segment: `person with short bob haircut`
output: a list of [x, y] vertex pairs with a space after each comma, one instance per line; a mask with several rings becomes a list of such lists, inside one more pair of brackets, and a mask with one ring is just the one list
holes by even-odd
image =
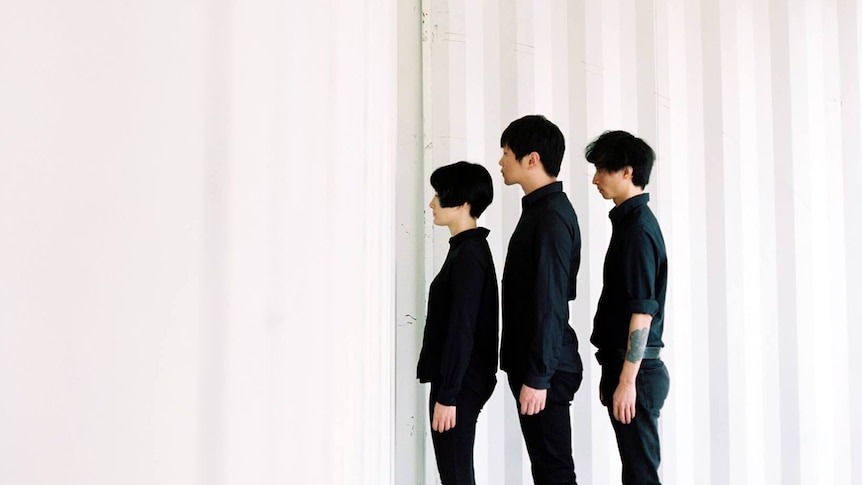
[[493, 184], [489, 173], [483, 166], [463, 161], [452, 164], [435, 169], [430, 178], [431, 186], [435, 189], [441, 207], [455, 207], [466, 203], [470, 203], [470, 215], [477, 220], [493, 200]]
[[450, 232], [449, 250], [440, 270], [430, 285], [423, 343], [417, 367], [417, 376], [421, 383], [430, 383], [429, 418], [432, 430], [431, 436], [440, 478], [444, 485], [475, 484], [473, 453], [477, 418], [496, 386], [498, 335], [498, 290], [496, 273], [487, 239], [490, 230], [477, 226], [477, 219], [493, 200], [493, 186], [490, 173], [481, 165], [461, 161], [435, 169], [429, 181], [436, 192], [429, 203], [435, 225], [448, 227]]
[[502, 315], [501, 368], [506, 371], [510, 389], [514, 397], [522, 433], [531, 463], [531, 471], [535, 485], [575, 485], [576, 477], [572, 449], [571, 402], [582, 381], [582, 361], [578, 351], [578, 339], [569, 322], [569, 302], [576, 297], [576, 278], [580, 263], [581, 239], [577, 216], [558, 177], [565, 148], [564, 136], [556, 125], [541, 115], [528, 115], [511, 122], [502, 133], [500, 142], [503, 153], [499, 162], [505, 185], [520, 185], [524, 193], [521, 200], [522, 212], [510, 239], [502, 279]]
[[664, 311], [668, 276], [667, 255], [662, 233], [656, 217], [648, 206], [649, 194], [644, 192], [655, 158], [655, 153], [646, 142], [625, 131], [607, 131], [585, 147], [585, 159], [596, 167], [593, 182], [604, 199], [613, 200], [615, 207], [608, 213], [612, 224], [612, 233], [604, 261], [602, 291], [597, 305], [591, 341], [597, 349], [596, 357], [602, 369], [599, 387], [599, 400], [606, 408], [615, 434], [622, 465], [622, 483], [626, 485], [659, 484], [660, 449], [658, 419], [669, 390], [669, 374], [660, 357], [663, 344]]

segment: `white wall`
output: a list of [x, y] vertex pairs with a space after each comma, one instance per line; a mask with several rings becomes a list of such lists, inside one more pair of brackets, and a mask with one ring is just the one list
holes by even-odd
[[[855, 1], [657, 0], [455, 2], [443, 0], [117, 2], [0, 2], [0, 483], [55, 484], [433, 483], [436, 473], [427, 439], [426, 390], [414, 380], [428, 284], [442, 262], [448, 236], [423, 218], [433, 168], [465, 157], [496, 171], [499, 133], [509, 121], [525, 113], [543, 112], [565, 129], [569, 147], [562, 178], [581, 218], [585, 257], [572, 319], [590, 367], [573, 405], [575, 460], [582, 483], [613, 483], [619, 467], [608, 424], [595, 396], [597, 370], [587, 344], [608, 234], [607, 203], [598, 198], [580, 154], [583, 144], [606, 128], [624, 128], [646, 137], [660, 155], [650, 188], [669, 245], [671, 267], [666, 356], [674, 381], [662, 422], [665, 482], [670, 483], [855, 483], [862, 480], [862, 417], [853, 412], [862, 398], [862, 377], [851, 369], [862, 330], [851, 322], [851, 303], [862, 298], [861, 229], [850, 198], [862, 181], [860, 109], [860, 9]], [[480, 419], [476, 458], [481, 483], [530, 483], [511, 398], [502, 384]], [[520, 192], [495, 179], [497, 199], [483, 218], [499, 268], [519, 211]]]
[[112, 484], [391, 483], [393, 471], [394, 236], [396, 84], [396, 2], [364, 1], [286, 2], [264, 0], [237, 2], [36, 2], [0, 2], [0, 448], [0, 484]]
[[202, 405], [198, 382], [201, 371], [202, 296], [205, 174], [205, 44], [204, 4], [189, 2], [177, 8], [170, 2], [153, 2], [123, 7], [109, 3], [3, 2], [0, 6], [0, 219], [0, 470], [0, 482], [28, 484], [69, 483], [193, 483], [196, 478], [197, 416]]
[[[584, 240], [579, 297], [572, 305], [572, 323], [581, 340], [587, 374], [573, 404], [575, 462], [581, 483], [612, 483], [619, 479], [619, 463], [611, 430], [596, 395], [598, 372], [587, 337], [601, 285], [601, 266], [609, 234], [608, 205], [590, 184], [591, 176], [582, 156], [584, 144], [606, 129], [627, 129], [647, 139], [659, 154], [649, 189], [668, 244], [670, 269], [665, 355], [673, 385], [662, 417], [663, 473], [666, 484], [858, 483], [862, 478], [862, 421], [853, 410], [862, 395], [862, 378], [850, 368], [861, 330], [850, 322], [850, 303], [862, 297], [862, 287], [854, 276], [861, 269], [859, 218], [851, 213], [851, 195], [860, 182], [860, 14], [857, 2], [736, 0], [501, 1], [497, 2], [423, 1], [424, 191], [430, 197], [427, 175], [435, 168], [463, 158], [481, 163], [496, 175], [499, 133], [511, 120], [528, 113], [543, 113], [560, 125], [569, 143], [561, 177], [579, 215]], [[476, 448], [477, 475], [481, 483], [531, 484], [511, 395], [502, 383], [481, 416]], [[499, 268], [503, 264], [507, 242], [520, 211], [518, 188], [503, 187], [497, 176], [496, 199], [480, 222], [491, 229], [490, 243]], [[442, 263], [449, 234], [426, 223], [425, 274], [412, 280], [399, 273], [398, 287], [428, 284]], [[423, 401], [414, 410], [422, 416], [426, 437], [414, 445], [426, 454], [424, 483], [437, 483]], [[398, 395], [416, 395], [407, 379], [398, 378]], [[398, 184], [416, 190], [413, 172]], [[399, 215], [400, 222], [415, 224], [419, 215]], [[397, 477], [406, 473], [399, 457], [396, 461]]]

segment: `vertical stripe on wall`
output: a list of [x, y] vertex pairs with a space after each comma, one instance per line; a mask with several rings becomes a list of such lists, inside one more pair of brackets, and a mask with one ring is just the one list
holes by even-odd
[[424, 447], [416, 446], [417, 438], [422, 436], [424, 428], [423, 420], [424, 388], [416, 386], [416, 367], [422, 337], [423, 315], [425, 311], [425, 291], [419, 282], [424, 282], [424, 260], [415, 256], [422, 253], [426, 242], [424, 220], [418, 210], [428, 203], [425, 199], [422, 130], [422, 26], [424, 18], [420, 15], [420, 1], [398, 1], [397, 63], [398, 67], [397, 90], [398, 109], [396, 178], [399, 182], [395, 200], [396, 220], [396, 281], [405, 283], [395, 285], [396, 306], [395, 321], [395, 385], [397, 390], [395, 398], [394, 444], [398, 454], [399, 464], [395, 471], [394, 483], [421, 483], [424, 471]]
[[[840, 130], [842, 138], [840, 159], [842, 164], [844, 199], [842, 205], [844, 212], [844, 221], [846, 261], [846, 281], [845, 312], [848, 338], [846, 346], [836, 346], [847, 353], [847, 366], [848, 376], [845, 382], [849, 383], [848, 395], [844, 401], [841, 395], [836, 396], [836, 409], [844, 402], [855, 403], [862, 402], [862, 373], [855, 372], [853, 366], [858, 360], [857, 344], [862, 341], [862, 326], [850, 323], [852, 302], [862, 301], [862, 280], [853, 276], [862, 265], [862, 232], [858, 214], [850, 208], [850, 198], [862, 183], [862, 148], [858, 142], [862, 137], [862, 125], [860, 121], [860, 84], [862, 80], [858, 74], [860, 69], [860, 27], [862, 23], [862, 13], [856, 1], [842, 0], [837, 2], [838, 44], [840, 74], [841, 110]], [[850, 446], [845, 450], [851, 454], [847, 460], [851, 467], [851, 482], [856, 483], [862, 480], [862, 429], [862, 414], [850, 412], [846, 423], [841, 422], [850, 434]], [[840, 341], [840, 334], [835, 338]]]
[[226, 153], [224, 199], [225, 325], [221, 391], [223, 412], [212, 425], [222, 430], [223, 483], [392, 483], [394, 476], [395, 399], [393, 369], [395, 349], [395, 269], [396, 51], [396, 2], [330, 0], [312, 5], [262, 0], [230, 4], [228, 57]]

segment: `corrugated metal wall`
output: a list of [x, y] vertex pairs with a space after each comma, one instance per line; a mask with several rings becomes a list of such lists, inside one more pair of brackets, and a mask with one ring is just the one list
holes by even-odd
[[[674, 382], [662, 423], [666, 483], [859, 483], [862, 479], [862, 383], [855, 369], [862, 333], [851, 304], [862, 299], [862, 229], [851, 198], [862, 182], [860, 134], [860, 9], [855, 1], [608, 0], [594, 1], [227, 0], [117, 4], [87, 0], [70, 7], [52, 1], [0, 3], [0, 390], [0, 482], [17, 484], [284, 483], [431, 484], [436, 474], [426, 437], [425, 389], [414, 380], [427, 286], [443, 260], [448, 234], [425, 220], [431, 169], [459, 159], [479, 161], [496, 174], [499, 134], [509, 121], [525, 113], [543, 112], [564, 129], [569, 147], [562, 177], [582, 222], [584, 261], [571, 317], [590, 367], [573, 406], [575, 456], [581, 483], [614, 483], [618, 473], [615, 445], [595, 395], [597, 369], [586, 341], [598, 292], [610, 206], [596, 194], [580, 149], [605, 128], [626, 128], [650, 140], [660, 157], [649, 188], [668, 243], [671, 267], [666, 356]], [[512, 399], [501, 385], [482, 416], [476, 454], [482, 484], [530, 483]], [[499, 268], [519, 211], [520, 191], [495, 179], [497, 199], [483, 218]]]
[[[416, 351], [421, 342], [424, 300], [415, 288], [427, 287], [446, 255], [448, 234], [420, 216], [432, 193], [426, 179], [434, 168], [462, 159], [482, 163], [496, 175], [500, 132], [511, 120], [528, 113], [544, 113], [564, 130], [568, 147], [561, 178], [580, 218], [584, 241], [579, 297], [571, 306], [571, 321], [582, 343], [582, 357], [591, 364], [573, 404], [575, 462], [581, 483], [615, 483], [620, 468], [610, 426], [596, 396], [598, 370], [587, 338], [601, 285], [601, 267], [610, 230], [607, 213], [611, 206], [597, 194], [582, 155], [585, 144], [606, 129], [626, 129], [648, 140], [659, 155], [648, 190], [668, 244], [670, 272], [665, 356], [673, 383], [662, 418], [663, 474], [666, 484], [859, 483], [862, 479], [862, 420], [855, 411], [862, 396], [861, 375], [854, 370], [862, 329], [852, 323], [852, 302], [861, 299], [862, 225], [852, 211], [852, 195], [862, 182], [860, 131], [860, 8], [854, 1], [677, 0], [535, 1], [504, 0], [497, 2], [428, 0], [421, 2], [421, 25], [410, 24], [408, 6], [402, 5], [400, 110], [411, 128], [401, 125], [402, 162], [398, 177], [399, 197], [397, 351], [396, 483], [436, 483], [423, 390], [413, 378]], [[502, 383], [480, 418], [476, 454], [479, 483], [531, 484], [511, 394]], [[490, 228], [495, 261], [502, 268], [508, 239], [520, 212], [520, 190], [495, 180], [496, 199], [479, 223]], [[405, 64], [404, 51], [417, 50], [404, 26], [421, 30], [421, 107], [414, 92], [418, 67]], [[423, 153], [408, 142], [418, 135], [420, 113]]]

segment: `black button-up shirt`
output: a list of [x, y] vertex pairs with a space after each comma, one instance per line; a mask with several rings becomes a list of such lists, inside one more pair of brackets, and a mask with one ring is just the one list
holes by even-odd
[[487, 239], [490, 230], [481, 227], [462, 231], [449, 239], [450, 248], [443, 265], [430, 285], [425, 331], [417, 369], [417, 376], [421, 382], [431, 382], [436, 394], [436, 401], [444, 405], [456, 405], [458, 396], [463, 386], [481, 395], [490, 395], [496, 383], [498, 332], [498, 290], [496, 273]]
[[578, 350], [578, 342], [574, 331], [569, 324], [569, 301], [576, 297], [576, 277], [580, 263], [581, 238], [576, 214], [562, 188], [562, 182], [554, 182], [530, 193], [522, 198], [522, 214], [510, 240], [502, 283], [502, 329], [501, 367], [508, 373], [532, 388], [549, 389], [551, 377], [558, 370], [576, 373], [582, 372], [582, 365]]
[[609, 216], [612, 223], [612, 234], [606, 255], [603, 274], [604, 284], [598, 304], [591, 341], [600, 351], [626, 350], [632, 313], [640, 313], [653, 315], [647, 342], [649, 347], [662, 347], [663, 321], [667, 283], [667, 255], [661, 230], [655, 216], [647, 205], [649, 194], [640, 194], [625, 201], [610, 211]]

